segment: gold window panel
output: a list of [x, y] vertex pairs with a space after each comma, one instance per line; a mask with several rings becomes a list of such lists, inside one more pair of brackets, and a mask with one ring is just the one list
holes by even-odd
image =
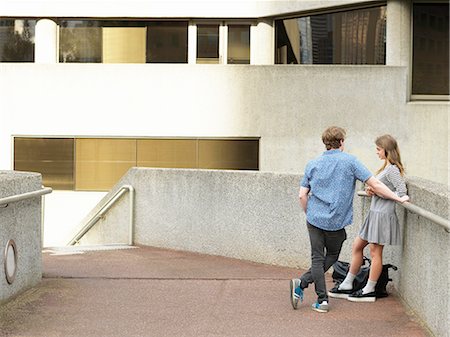
[[136, 141], [133, 139], [111, 139], [89, 138], [79, 138], [75, 140], [76, 154], [75, 160], [76, 184], [76, 190], [108, 190], [132, 167], [136, 165]]
[[259, 139], [195, 139], [105, 138], [50, 138], [14, 137], [14, 170], [38, 172], [42, 173], [44, 185], [57, 189], [96, 191], [109, 191], [132, 166], [146, 167], [223, 169], [258, 170], [259, 164]]
[[38, 138], [16, 137], [14, 140], [14, 170], [23, 171], [38, 172], [42, 174], [42, 181], [45, 186], [50, 186], [55, 189], [64, 190], [70, 190], [74, 189], [74, 185], [73, 162], [74, 158], [73, 154], [74, 142], [73, 138]]

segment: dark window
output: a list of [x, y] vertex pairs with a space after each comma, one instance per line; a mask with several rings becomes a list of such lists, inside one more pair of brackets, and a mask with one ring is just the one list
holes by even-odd
[[283, 20], [277, 20], [275, 25], [276, 33], [276, 64], [385, 64], [386, 6], [346, 11], [320, 15], [306, 16]]
[[412, 93], [417, 95], [449, 95], [449, 52], [448, 48], [449, 34], [449, 5], [444, 3], [424, 4], [413, 4], [413, 54]]
[[188, 30], [188, 26], [187, 22], [152, 22], [148, 24], [147, 39], [147, 63], [187, 63]]
[[177, 22], [120, 21], [106, 20], [63, 20], [59, 21], [60, 29], [60, 35], [59, 62], [99, 63], [187, 63], [187, 37], [188, 25], [187, 21]]
[[250, 25], [228, 25], [228, 37], [227, 64], [250, 64]]
[[34, 62], [34, 46], [35, 28], [36, 20], [20, 19], [0, 19], [0, 62]]
[[219, 25], [215, 25], [199, 24], [197, 27], [197, 63], [219, 63]]

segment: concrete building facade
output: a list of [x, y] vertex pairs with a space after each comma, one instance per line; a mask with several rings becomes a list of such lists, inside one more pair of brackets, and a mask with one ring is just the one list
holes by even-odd
[[[321, 131], [333, 123], [347, 128], [346, 150], [357, 156], [374, 172], [380, 165], [375, 153], [374, 138], [385, 133], [391, 133], [398, 139], [408, 174], [448, 185], [449, 171], [448, 2], [400, 0], [376, 1], [180, 1], [41, 1], [1, 0], [0, 5], [0, 20], [27, 19], [34, 20], [34, 58], [28, 62], [0, 62], [0, 169], [14, 169], [19, 155], [15, 150], [16, 138], [39, 139], [110, 139], [156, 139], [187, 140], [197, 139], [252, 140], [257, 142], [257, 170], [301, 174], [306, 163], [322, 152]], [[64, 37], [71, 25], [79, 21], [101, 25], [102, 50], [91, 51], [90, 61], [65, 62], [76, 53], [64, 47]], [[153, 51], [177, 35], [162, 35], [161, 41], [148, 36], [153, 29], [162, 29], [167, 22], [181, 25], [186, 33], [181, 59], [164, 61]], [[446, 55], [448, 60], [429, 65], [414, 60], [422, 49]], [[418, 27], [436, 27], [436, 32], [448, 31], [441, 42], [420, 36]], [[110, 58], [105, 47], [113, 39], [120, 39], [126, 53]], [[424, 14], [419, 6], [444, 6], [448, 13]], [[89, 198], [83, 188], [65, 188], [78, 191], [77, 198], [80, 205]], [[57, 190], [50, 198], [58, 198], [63, 203], [74, 196]], [[344, 49], [344, 34], [355, 34], [349, 38], [358, 49]], [[168, 48], [164, 57], [175, 57], [179, 51]], [[417, 76], [419, 67], [426, 67], [426, 79]], [[383, 13], [374, 24], [372, 9]], [[373, 48], [371, 59], [360, 52]], [[323, 18], [339, 15], [332, 24]], [[119, 25], [123, 29], [121, 37], [114, 35]], [[147, 35], [142, 31], [142, 22], [151, 22], [146, 27]], [[140, 162], [131, 160], [129, 166], [138, 166]], [[442, 84], [436, 89], [432, 86], [436, 81]], [[332, 30], [339, 21], [341, 29]], [[89, 42], [84, 34], [81, 44]], [[371, 38], [365, 33], [370, 30], [374, 32]], [[97, 54], [104, 62], [94, 61]], [[365, 29], [353, 29], [349, 23]], [[207, 43], [205, 49], [200, 49], [201, 43]]]

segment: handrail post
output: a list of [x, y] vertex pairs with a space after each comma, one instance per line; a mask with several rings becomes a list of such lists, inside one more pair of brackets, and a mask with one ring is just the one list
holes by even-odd
[[133, 187], [130, 185], [128, 185], [129, 193], [129, 205], [130, 209], [129, 216], [129, 244], [131, 247], [134, 243], [134, 195], [135, 191]]

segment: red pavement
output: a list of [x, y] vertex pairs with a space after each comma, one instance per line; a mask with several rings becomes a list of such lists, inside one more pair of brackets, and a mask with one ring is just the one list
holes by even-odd
[[64, 253], [44, 251], [43, 258], [44, 275], [41, 284], [0, 307], [0, 336], [28, 337], [81, 336], [91, 337], [112, 336], [259, 336], [362, 337], [366, 336], [427, 337], [431, 335], [407, 312], [395, 293], [374, 303], [353, 303], [346, 300], [330, 299], [331, 310], [325, 314], [312, 311], [309, 306], [316, 299], [312, 287], [306, 290], [304, 303], [296, 310], [292, 309], [289, 299], [289, 280], [301, 274], [300, 270], [259, 264], [233, 259], [147, 247], [139, 247], [131, 249]]

